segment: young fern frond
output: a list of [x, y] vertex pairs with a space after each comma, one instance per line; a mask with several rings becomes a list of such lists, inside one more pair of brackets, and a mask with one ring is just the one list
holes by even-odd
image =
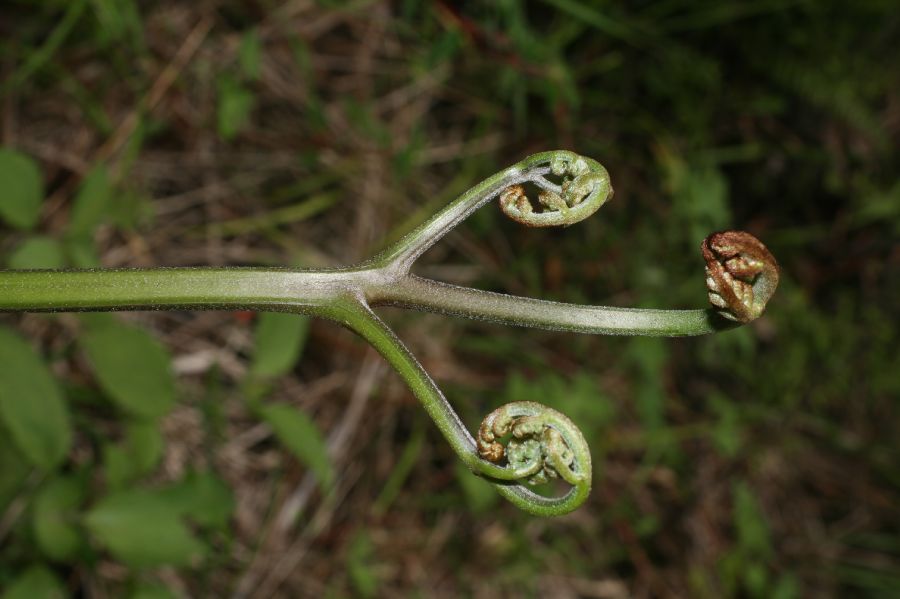
[[779, 279], [779, 271], [774, 257], [760, 241], [748, 233], [740, 231], [727, 231], [710, 234], [700, 246], [706, 263], [707, 285], [711, 304], [720, 309], [720, 314], [726, 318], [743, 323], [750, 322], [761, 315], [767, 303], [774, 293]]
[[[523, 401], [508, 403], [498, 408], [485, 417], [479, 429], [477, 444], [480, 457], [494, 463], [507, 459], [511, 480], [527, 479], [528, 484], [542, 484], [559, 477], [574, 486], [590, 480], [590, 456], [585, 439], [578, 428], [564, 415], [539, 403]], [[504, 446], [500, 440], [511, 434], [508, 445]]]
[[[778, 269], [773, 257], [759, 240], [739, 230], [715, 233], [703, 241], [702, 252], [707, 264], [707, 284], [714, 310], [655, 310], [576, 305], [494, 293], [432, 281], [409, 273], [417, 258], [476, 210], [497, 197], [503, 214], [528, 226], [567, 226], [587, 218], [613, 196], [608, 172], [596, 161], [565, 150], [532, 155], [474, 186], [390, 248], [364, 263], [352, 267], [317, 271], [262, 268], [176, 268], [45, 271], [0, 271], [0, 311], [89, 311], [167, 309], [242, 309], [301, 313], [333, 320], [352, 330], [377, 349], [409, 386], [463, 463], [493, 483], [501, 495], [531, 514], [550, 516], [569, 513], [585, 501], [590, 490], [592, 469], [589, 449], [579, 429], [561, 413], [534, 402], [510, 402], [486, 416], [475, 440], [427, 372], [385, 323], [372, 310], [372, 306], [389, 305], [467, 317], [503, 324], [594, 334], [673, 336], [708, 334], [741, 325], [761, 315], [778, 282]], [[563, 479], [572, 488], [561, 497], [544, 497], [527, 487], [555, 478]], [[525, 184], [539, 187], [539, 212], [525, 195]], [[547, 176], [562, 179], [558, 185]]]
[[557, 152], [550, 160], [550, 173], [564, 179], [560, 185], [554, 184], [545, 178], [540, 178], [533, 180], [542, 190], [538, 196], [538, 202], [545, 209], [537, 213], [526, 195], [524, 186], [520, 184], [513, 185], [500, 192], [499, 201], [501, 209], [506, 216], [522, 224], [533, 227], [561, 226], [574, 224], [590, 216], [612, 197], [613, 193], [608, 173], [604, 167], [594, 160], [579, 156], [571, 152]]

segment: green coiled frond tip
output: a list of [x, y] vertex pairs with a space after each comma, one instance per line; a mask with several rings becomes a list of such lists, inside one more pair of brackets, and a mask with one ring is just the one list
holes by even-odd
[[514, 184], [504, 189], [499, 195], [500, 208], [506, 216], [522, 224], [533, 227], [567, 226], [588, 218], [613, 196], [613, 191], [608, 173], [604, 167], [594, 160], [566, 151], [557, 151], [549, 158], [549, 173], [563, 179], [558, 186], [544, 176], [534, 181], [542, 190], [538, 193], [538, 203], [542, 210], [536, 211], [522, 184]]
[[[480, 425], [476, 442], [479, 456], [492, 464], [505, 465], [502, 479], [528, 483], [532, 486], [547, 483], [554, 479], [561, 479], [577, 489], [578, 503], [569, 502], [567, 510], [575, 509], [586, 497], [591, 485], [592, 468], [589, 448], [583, 435], [576, 425], [565, 415], [539, 403], [522, 401], [505, 404], [488, 414]], [[494, 478], [501, 478], [492, 467], [483, 473]]]

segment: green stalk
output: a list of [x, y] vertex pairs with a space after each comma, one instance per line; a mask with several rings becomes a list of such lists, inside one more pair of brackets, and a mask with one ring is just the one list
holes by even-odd
[[198, 310], [219, 309], [314, 312], [320, 307], [330, 304], [349, 287], [357, 288], [360, 272], [351, 270], [321, 271], [304, 271], [264, 268], [156, 268], [152, 269], [67, 270], [63, 271], [0, 271], [0, 311], [82, 311], [187, 309]]
[[372, 305], [388, 305], [489, 321], [500, 324], [579, 333], [613, 335], [682, 336], [702, 335], [734, 328], [737, 324], [724, 319], [712, 310], [672, 310], [640, 309], [582, 305], [547, 301], [484, 291], [447, 284], [410, 275], [367, 294]]

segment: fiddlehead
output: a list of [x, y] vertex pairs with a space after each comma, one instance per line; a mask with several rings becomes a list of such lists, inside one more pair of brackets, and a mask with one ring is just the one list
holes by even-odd
[[613, 191], [608, 173], [604, 167], [595, 161], [578, 155], [572, 152], [560, 151], [554, 153], [550, 160], [550, 173], [563, 178], [561, 185], [555, 185], [544, 177], [534, 181], [542, 189], [538, 195], [538, 203], [544, 209], [537, 213], [522, 184], [516, 184], [508, 187], [499, 194], [499, 202], [501, 209], [506, 216], [527, 226], [540, 227], [570, 225], [578, 222], [590, 216], [613, 196]]
[[774, 293], [779, 279], [778, 265], [772, 254], [757, 238], [743, 231], [727, 231], [710, 234], [700, 246], [706, 265], [706, 279], [710, 303], [717, 308], [723, 317], [742, 323], [750, 322], [761, 315], [768, 301]]
[[[404, 276], [418, 257], [479, 208], [496, 197], [501, 197], [501, 206], [507, 216], [529, 226], [539, 227], [569, 225], [589, 217], [613, 195], [607, 170], [596, 161], [570, 151], [556, 150], [532, 155], [478, 183], [403, 238], [362, 265], [371, 268], [385, 268]], [[523, 183], [533, 184], [542, 190], [539, 200], [546, 210], [537, 213], [525, 195]], [[548, 179], [547, 174], [561, 177], [563, 182], [559, 185]]]
[[[584, 489], [585, 495], [591, 484], [591, 459], [588, 446], [580, 430], [563, 414], [539, 403], [522, 401], [505, 404], [486, 416], [479, 429], [477, 440], [478, 452], [481, 458], [495, 464], [505, 461], [510, 479], [527, 482], [532, 485], [543, 484], [559, 477], [571, 485]], [[505, 439], [509, 439], [506, 446], [501, 443]]]

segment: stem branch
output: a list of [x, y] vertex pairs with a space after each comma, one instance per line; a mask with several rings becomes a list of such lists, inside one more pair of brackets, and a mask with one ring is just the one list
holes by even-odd
[[665, 310], [588, 306], [520, 297], [457, 286], [410, 275], [367, 294], [373, 305], [389, 305], [495, 322], [501, 324], [580, 333], [612, 335], [685, 336], [706, 334], [734, 328], [736, 324], [721, 317], [714, 310]]

